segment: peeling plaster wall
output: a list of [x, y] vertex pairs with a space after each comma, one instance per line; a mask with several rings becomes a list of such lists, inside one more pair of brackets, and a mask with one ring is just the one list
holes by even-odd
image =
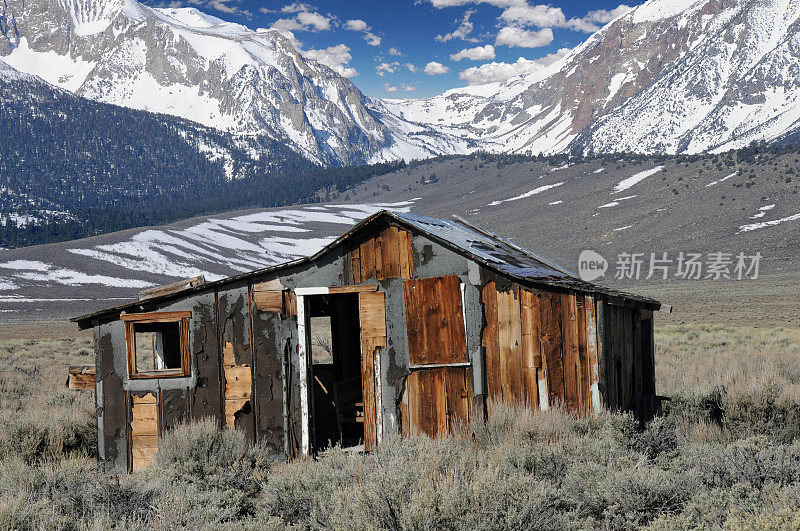
[[160, 307], [145, 304], [139, 311], [192, 311], [189, 323], [190, 375], [186, 377], [170, 378], [132, 379], [128, 377], [125, 325], [122, 321], [96, 322], [95, 332], [98, 445], [101, 467], [109, 470], [126, 471], [128, 466], [127, 434], [130, 411], [127, 399], [128, 394], [142, 395], [149, 392], [162, 397], [161, 405], [162, 426], [167, 429], [188, 418], [190, 410], [194, 419], [206, 416], [218, 417], [219, 405], [219, 380], [214, 375], [206, 376], [211, 371], [217, 371], [218, 360], [214, 310], [214, 293], [210, 292], [182, 298]]

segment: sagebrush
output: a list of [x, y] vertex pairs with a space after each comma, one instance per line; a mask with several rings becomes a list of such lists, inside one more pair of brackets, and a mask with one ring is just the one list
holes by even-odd
[[[118, 476], [97, 472], [88, 431], [92, 424], [90, 393], [69, 394], [58, 388], [37, 397], [37, 382], [46, 378], [41, 360], [24, 362], [20, 349], [69, 348], [76, 354], [85, 344], [13, 345], [14, 363], [29, 370], [29, 379], [13, 379], [2, 371], [2, 465], [0, 469], [0, 527], [63, 529], [105, 528], [400, 529], [604, 529], [800, 528], [800, 400], [795, 387], [800, 368], [790, 362], [800, 354], [800, 334], [787, 328], [764, 331], [705, 327], [676, 327], [658, 331], [656, 356], [659, 392], [672, 398], [664, 403], [664, 415], [642, 427], [626, 413], [604, 413], [593, 419], [577, 419], [560, 410], [533, 413], [521, 407], [492, 404], [486, 423], [475, 423], [446, 438], [389, 438], [378, 451], [360, 456], [333, 447], [323, 458], [282, 462], [262, 447], [248, 445], [242, 432], [218, 431], [211, 420], [177, 427], [162, 440], [155, 465], [135, 476]], [[53, 417], [35, 411], [22, 415], [28, 408], [56, 408]], [[7, 398], [20, 390], [25, 400]], [[724, 368], [734, 362], [741, 374]], [[40, 414], [47, 422], [28, 422]]]

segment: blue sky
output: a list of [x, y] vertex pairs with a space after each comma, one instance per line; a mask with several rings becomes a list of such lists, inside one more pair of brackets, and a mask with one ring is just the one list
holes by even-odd
[[322, 61], [348, 77], [367, 95], [375, 97], [427, 97], [458, 86], [502, 80], [513, 74], [533, 71], [553, 61], [567, 50], [581, 43], [593, 32], [613, 17], [626, 11], [634, 2], [621, 3], [604, 0], [581, 0], [544, 5], [524, 0], [412, 0], [404, 1], [324, 0], [304, 2], [270, 2], [249, 0], [146, 0], [151, 5], [178, 7], [191, 6], [223, 19], [240, 23], [252, 28], [275, 28], [283, 32], [308, 56]]

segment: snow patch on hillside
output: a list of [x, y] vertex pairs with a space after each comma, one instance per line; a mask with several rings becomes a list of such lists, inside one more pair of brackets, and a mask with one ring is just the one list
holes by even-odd
[[144, 288], [154, 285], [151, 283], [133, 279], [126, 279], [104, 275], [94, 275], [70, 269], [57, 267], [38, 261], [16, 260], [0, 264], [0, 268], [12, 271], [11, 276], [15, 279], [41, 282], [47, 284], [59, 284], [71, 286], [76, 286], [90, 284], [98, 284], [111, 287], [126, 288]]
[[663, 166], [657, 166], [654, 168], [637, 173], [619, 182], [614, 188], [612, 194], [620, 193], [628, 189], [647, 178], [662, 170]]
[[309, 206], [259, 212], [227, 218], [210, 218], [181, 230], [149, 229], [138, 233], [126, 240], [112, 244], [70, 249], [71, 253], [122, 267], [132, 271], [151, 273], [178, 278], [185, 278], [202, 275], [208, 280], [216, 280], [235, 274], [280, 264], [316, 253], [343, 232], [338, 226], [350, 226], [383, 209], [409, 212], [414, 200], [391, 203]]
[[494, 201], [490, 202], [487, 206], [496, 206], [503, 203], [508, 202], [515, 201], [527, 198], [538, 194], [551, 189], [555, 188], [564, 184], [563, 182], [558, 182], [558, 183], [546, 185], [541, 186], [516, 196], [506, 199]]

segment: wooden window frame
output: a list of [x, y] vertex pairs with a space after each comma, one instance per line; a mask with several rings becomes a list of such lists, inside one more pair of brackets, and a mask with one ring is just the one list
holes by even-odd
[[[123, 314], [119, 317], [125, 324], [127, 355], [128, 375], [129, 379], [152, 379], [187, 377], [191, 374], [188, 342], [188, 321], [191, 317], [191, 312], [187, 311], [178, 312], [156, 312]], [[136, 371], [134, 325], [145, 323], [178, 323], [181, 361], [181, 369], [140, 372]]]

